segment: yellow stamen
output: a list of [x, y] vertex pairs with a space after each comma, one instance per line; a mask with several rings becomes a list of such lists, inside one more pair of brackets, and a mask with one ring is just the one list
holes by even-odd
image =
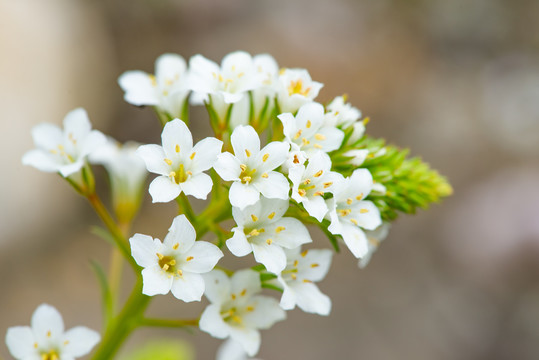
[[359, 212], [362, 214], [368, 213], [370, 211], [367, 209], [361, 208]]
[[149, 76], [152, 86], [156, 87], [157, 86], [157, 82], [155, 76], [150, 74]]
[[251, 152], [247, 149], [245, 149], [246, 156], [249, 157], [251, 156]]
[[361, 200], [363, 197], [363, 193], [360, 193], [356, 198], [357, 200]]
[[312, 124], [310, 120], [307, 120], [306, 124], [306, 128], [310, 128]]
[[308, 254], [308, 250], [306, 250], [302, 252], [301, 255], [303, 257], [304, 257]]
[[311, 266], [313, 268], [319, 267], [319, 264], [317, 263], [312, 263]]
[[253, 229], [249, 234], [251, 236], [257, 236], [261, 233], [256, 229]]
[[255, 308], [251, 306], [249, 306], [245, 309], [249, 312], [255, 311], [254, 310]]
[[196, 154], [196, 152], [194, 152], [190, 155], [190, 159], [193, 160]]
[[252, 214], [251, 217], [251, 219], [254, 221], [252, 222], [256, 222], [258, 219], [258, 217], [256, 215]]
[[316, 134], [315, 135], [315, 139], [321, 141], [325, 140], [327, 138], [323, 135], [318, 133]]
[[240, 166], [241, 171], [244, 172], [246, 171], [247, 167], [246, 165], [242, 164]]
[[177, 272], [180, 277], [183, 276], [183, 271], [182, 270], [178, 270]]
[[269, 154], [267, 153], [265, 154], [264, 154], [262, 159], [264, 163], [265, 162], [266, 162], [269, 157]]
[[326, 188], [330, 187], [333, 183], [334, 182], [327, 182], [323, 184], [324, 186], [324, 188]]
[[164, 257], [165, 256], [159, 253], [156, 253], [157, 256], [159, 260], [162, 260]]
[[170, 266], [168, 264], [164, 264], [162, 268], [165, 272], [166, 271], [168, 270]]
[[178, 153], [180, 152], [180, 147], [177, 143], [175, 146], [175, 150], [177, 154]]
[[297, 261], [299, 260], [295, 260], [294, 263], [294, 265], [292, 266], [297, 267], [299, 262]]
[[179, 243], [175, 243], [172, 248], [175, 250], [177, 250], [179, 247]]
[[233, 300], [237, 299], [236, 298], [236, 295], [235, 294], [231, 294], [232, 301]]
[[315, 177], [319, 177], [323, 174], [323, 170], [319, 170], [314, 176]]
[[278, 226], [275, 230], [276, 233], [280, 233], [282, 231], [286, 229], [286, 228], [282, 226]]
[[304, 279], [303, 282], [306, 283], [312, 283], [312, 281], [307, 279]]
[[171, 166], [172, 164], [172, 160], [171, 160], [167, 158], [165, 158], [164, 161], [167, 165]]
[[311, 183], [311, 180], [310, 179], [306, 179], [303, 183], [303, 184], [307, 185]]
[[302, 139], [302, 144], [305, 145], [309, 145], [310, 143], [310, 141], [304, 137]]
[[267, 244], [270, 245], [272, 244], [273, 240], [270, 238], [269, 237], [266, 241]]
[[353, 224], [357, 226], [358, 224], [357, 220], [352, 218], [350, 220]]
[[296, 274], [292, 273], [291, 276], [292, 279], [295, 280], [296, 280], [297, 277]]
[[351, 205], [353, 203], [353, 199], [352, 198], [348, 198], [346, 202], [347, 202], [348, 205]]
[[298, 194], [303, 197], [304, 196], [306, 195], [306, 191], [303, 189], [298, 189]]
[[323, 196], [324, 194], [324, 192], [320, 191], [318, 191], [314, 193], [314, 196]]
[[301, 135], [302, 134], [302, 130], [301, 129], [295, 134], [294, 139], [294, 140], [298, 139]]
[[314, 144], [313, 146], [318, 149], [322, 149], [323, 147], [319, 144], [315, 143], [317, 144]]
[[242, 182], [245, 183], [249, 183], [252, 179], [250, 176], [246, 176], [242, 178]]
[[245, 296], [247, 291], [246, 289], [243, 289], [241, 293], [240, 294], [241, 296]]
[[266, 172], [262, 174], [261, 177], [264, 178], [268, 178], [269, 176]]
[[268, 217], [269, 219], [273, 219], [274, 215], [275, 217], [275, 212], [273, 212], [269, 214]]
[[186, 258], [186, 261], [190, 261], [194, 259], [194, 257], [192, 256], [190, 256]]

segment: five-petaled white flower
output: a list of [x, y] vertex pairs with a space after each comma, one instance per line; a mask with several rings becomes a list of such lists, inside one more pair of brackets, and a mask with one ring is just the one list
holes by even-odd
[[312, 80], [307, 70], [303, 69], [283, 69], [279, 75], [278, 82], [278, 87], [277, 100], [281, 113], [294, 113], [303, 105], [312, 101], [317, 97], [320, 90], [323, 86], [323, 84]]
[[264, 265], [268, 271], [278, 274], [286, 267], [286, 255], [284, 249], [296, 248], [303, 244], [313, 242], [307, 229], [299, 220], [289, 217], [283, 217], [289, 205], [288, 200], [262, 198], [256, 204], [246, 207], [243, 211], [236, 207], [232, 209], [234, 219], [238, 226], [232, 229], [234, 236], [225, 242], [230, 251], [237, 256], [245, 256], [253, 251], [256, 261]]
[[307, 166], [301, 165], [290, 168], [288, 177], [292, 182], [292, 199], [303, 205], [308, 213], [319, 221], [322, 221], [328, 210], [328, 208], [323, 196], [326, 192], [333, 193], [336, 188], [336, 184], [342, 181], [343, 177], [341, 174], [331, 171], [331, 161], [329, 157], [326, 153], [319, 151], [310, 158]]
[[204, 280], [201, 274], [211, 271], [223, 255], [217, 246], [203, 241], [195, 241], [196, 237], [195, 230], [183, 214], [175, 218], [163, 243], [158, 239], [153, 239], [149, 235], [135, 234], [130, 240], [132, 255], [138, 265], [144, 268], [142, 272], [143, 282], [143, 293], [150, 296], [158, 294], [166, 294], [170, 291], [177, 298], [186, 302], [199, 301], [204, 292], [205, 286]]
[[100, 335], [95, 331], [83, 326], [78, 326], [64, 332], [64, 324], [61, 314], [52, 306], [45, 304], [41, 304], [33, 313], [31, 321], [31, 327], [25, 326], [18, 326], [9, 328], [6, 335], [6, 344], [12, 356], [19, 360], [73, 360], [89, 353], [92, 349], [100, 340]]
[[333, 234], [337, 234], [342, 236], [345, 243], [355, 257], [361, 258], [368, 254], [369, 249], [367, 237], [362, 229], [371, 230], [375, 230], [382, 222], [380, 212], [376, 206], [370, 201], [363, 200], [371, 192], [373, 185], [373, 177], [367, 169], [356, 169], [350, 177], [343, 180], [339, 185], [334, 192], [334, 197], [328, 200], [329, 213], [328, 213], [331, 223], [328, 228]]
[[327, 249], [316, 249], [301, 251], [299, 247], [291, 250], [286, 250], [287, 258], [287, 266], [278, 277], [278, 280], [283, 287], [283, 293], [280, 304], [285, 310], [292, 310], [296, 305], [305, 312], [314, 313], [321, 315], [328, 315], [331, 309], [331, 301], [329, 297], [321, 292], [314, 283], [323, 280], [329, 270], [333, 252]]
[[327, 107], [328, 111], [325, 116], [325, 121], [326, 125], [331, 126], [337, 126], [345, 129], [357, 122], [361, 116], [361, 111], [350, 104], [346, 102], [345, 96], [337, 96]]
[[236, 342], [240, 343], [249, 356], [253, 356], [258, 352], [260, 344], [260, 336], [259, 329], [268, 329], [275, 323], [285, 319], [286, 315], [276, 299], [257, 294], [261, 292], [261, 284], [259, 274], [251, 269], [237, 271], [230, 279], [223, 271], [215, 270], [205, 276], [206, 284], [206, 290], [205, 295], [211, 303], [204, 311], [199, 321], [200, 329], [217, 338], [224, 339], [229, 337]]
[[258, 360], [248, 356], [246, 352], [240, 343], [231, 339], [229, 339], [222, 343], [217, 352], [216, 360]]
[[84, 165], [88, 155], [106, 143], [106, 138], [102, 133], [96, 130], [91, 130], [91, 125], [85, 110], [81, 108], [77, 108], [66, 115], [63, 121], [64, 127], [63, 132], [58, 126], [47, 123], [43, 123], [36, 126], [32, 129], [32, 137], [37, 148], [29, 151], [23, 156], [22, 160], [23, 164], [32, 166], [42, 171], [49, 172], [59, 172], [63, 177], [67, 177], [79, 171]]
[[194, 146], [191, 132], [182, 120], [174, 119], [166, 124], [161, 135], [162, 141], [162, 146], [152, 144], [140, 146], [136, 153], [145, 161], [148, 171], [161, 175], [153, 180], [149, 189], [153, 202], [168, 202], [179, 196], [182, 191], [187, 195], [191, 195], [200, 199], [206, 199], [207, 195], [211, 190], [213, 184], [210, 176], [202, 172], [212, 167], [217, 159], [217, 155], [221, 153], [222, 142], [216, 138], [210, 137], [203, 139]]
[[320, 103], [313, 102], [304, 105], [299, 109], [296, 116], [289, 113], [285, 113], [277, 116], [283, 124], [283, 129], [286, 140], [291, 144], [291, 149], [297, 151], [302, 151], [306, 153], [308, 157], [312, 156], [315, 152], [319, 151], [330, 152], [339, 148], [342, 143], [344, 136], [344, 132], [334, 126], [328, 126], [324, 124], [324, 108]]
[[186, 100], [189, 93], [188, 82], [188, 74], [186, 70], [186, 62], [181, 56], [174, 54], [163, 54], [156, 59], [155, 66], [155, 76], [142, 71], [128, 71], [121, 75], [118, 80], [121, 87], [125, 92], [124, 99], [129, 103], [139, 106], [146, 105], [155, 106], [160, 110], [169, 114], [172, 118], [181, 117], [184, 107], [188, 105]]
[[227, 152], [220, 154], [214, 168], [224, 181], [233, 181], [230, 188], [229, 197], [231, 204], [242, 209], [257, 202], [261, 194], [268, 198], [288, 199], [289, 184], [284, 175], [273, 170], [281, 165], [287, 158], [289, 145], [283, 142], [271, 142], [260, 150], [260, 138], [252, 126], [238, 126], [231, 135], [231, 141], [234, 151], [234, 155]]

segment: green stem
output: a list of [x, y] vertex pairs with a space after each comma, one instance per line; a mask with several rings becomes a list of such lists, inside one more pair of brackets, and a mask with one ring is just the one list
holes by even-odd
[[176, 199], [179, 206], [179, 212], [180, 214], [184, 214], [193, 225], [196, 229], [196, 216], [193, 210], [189, 200], [183, 191], [177, 199]]
[[147, 318], [143, 318], [140, 322], [140, 326], [157, 327], [180, 328], [190, 327], [192, 326], [197, 327], [199, 323], [199, 319], [163, 319]]
[[96, 360], [106, 360], [113, 359], [120, 347], [131, 332], [141, 325], [143, 318], [143, 313], [149, 304], [151, 297], [142, 294], [142, 279], [139, 274], [135, 287], [119, 315], [111, 321], [104, 334], [102, 341], [91, 359]]

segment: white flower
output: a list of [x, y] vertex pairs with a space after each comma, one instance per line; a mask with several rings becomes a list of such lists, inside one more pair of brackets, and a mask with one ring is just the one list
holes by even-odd
[[257, 72], [261, 78], [261, 85], [252, 90], [253, 111], [256, 118], [258, 116], [260, 121], [269, 116], [275, 106], [275, 101], [274, 99], [276, 95], [278, 82], [278, 73], [279, 71], [278, 66], [274, 58], [268, 54], [260, 54], [253, 57], [253, 61]]
[[156, 106], [159, 109], [167, 113], [173, 118], [182, 116], [183, 110], [186, 105], [186, 99], [189, 93], [188, 84], [188, 77], [185, 60], [181, 56], [174, 54], [163, 54], [156, 59], [155, 66], [155, 76], [141, 71], [128, 71], [121, 75], [118, 80], [121, 87], [125, 92], [124, 98], [127, 102], [137, 106], [146, 105]]
[[326, 275], [329, 270], [333, 253], [327, 249], [316, 249], [301, 251], [299, 247], [291, 250], [286, 250], [287, 258], [287, 266], [278, 277], [279, 282], [283, 287], [283, 293], [280, 304], [285, 310], [292, 310], [296, 305], [304, 311], [321, 315], [328, 315], [331, 309], [331, 301], [329, 297], [322, 293], [314, 283], [322, 280]]
[[287, 112], [294, 113], [303, 105], [314, 100], [323, 86], [323, 84], [312, 80], [307, 70], [303, 69], [285, 69], [281, 71], [278, 79], [279, 81], [279, 88], [277, 96], [277, 100], [281, 111], [283, 113]]
[[87, 156], [105, 143], [106, 139], [102, 133], [96, 130], [91, 130], [91, 125], [85, 110], [81, 108], [77, 108], [67, 114], [63, 121], [64, 127], [63, 132], [58, 126], [47, 123], [43, 123], [36, 126], [32, 129], [32, 137], [37, 148], [26, 153], [22, 159], [23, 164], [32, 166], [44, 172], [59, 172], [63, 177], [67, 177], [77, 172], [84, 166]]
[[217, 352], [216, 360], [259, 360], [261, 359], [256, 359], [248, 356], [241, 344], [233, 340], [229, 339], [222, 344], [219, 348]]
[[367, 149], [353, 149], [343, 153], [343, 156], [350, 157], [348, 161], [348, 163], [357, 167], [361, 166], [366, 159], [369, 154], [369, 150]]
[[199, 321], [200, 329], [217, 338], [224, 339], [229, 337], [240, 344], [249, 356], [253, 356], [258, 352], [260, 344], [260, 336], [259, 329], [269, 329], [274, 323], [286, 319], [286, 314], [275, 299], [258, 294], [261, 290], [261, 284], [259, 274], [253, 270], [248, 269], [238, 271], [229, 279], [223, 271], [215, 270], [205, 276], [206, 284], [206, 290], [205, 295], [211, 303], [204, 311]]
[[231, 141], [234, 151], [234, 155], [227, 152], [220, 154], [214, 168], [224, 181], [233, 181], [230, 188], [229, 197], [231, 204], [242, 209], [257, 202], [261, 194], [268, 198], [288, 199], [289, 184], [284, 175], [273, 170], [281, 165], [287, 158], [289, 145], [282, 142], [271, 142], [260, 151], [260, 140], [256, 131], [250, 126], [238, 126], [231, 135]]
[[337, 234], [342, 236], [345, 243], [355, 257], [360, 258], [366, 256], [369, 250], [367, 237], [362, 229], [370, 230], [374, 230], [382, 223], [380, 213], [377, 207], [370, 201], [362, 200], [371, 192], [373, 185], [373, 181], [372, 176], [367, 169], [356, 169], [350, 177], [343, 180], [335, 189], [333, 198], [328, 200], [329, 216], [331, 223], [328, 228], [333, 234]]
[[327, 204], [324, 200], [323, 195], [327, 192], [332, 193], [336, 188], [336, 184], [342, 181], [343, 177], [338, 173], [331, 171], [331, 161], [329, 157], [326, 153], [319, 151], [310, 158], [307, 166], [302, 165], [293, 167], [289, 170], [289, 178], [293, 183], [291, 197], [297, 202], [303, 204], [307, 212], [319, 221], [322, 221], [328, 210]]
[[366, 255], [361, 258], [358, 262], [358, 266], [361, 268], [365, 268], [369, 263], [371, 258], [374, 253], [378, 248], [380, 244], [387, 237], [391, 224], [385, 222], [373, 231], [365, 231], [368, 242], [368, 251]]
[[71, 360], [88, 354], [91, 350], [100, 340], [100, 336], [97, 332], [82, 326], [75, 327], [67, 331], [64, 331], [64, 324], [61, 314], [53, 307], [46, 304], [41, 304], [35, 311], [32, 316], [31, 323], [31, 327], [25, 326], [10, 327], [7, 332], [6, 341], [7, 346], [12, 356], [19, 360]]
[[135, 153], [140, 144], [133, 142], [129, 142], [122, 145], [109, 137], [107, 143], [98, 149], [89, 156], [90, 162], [103, 165], [107, 170], [111, 182], [112, 196], [115, 210], [119, 217], [132, 218], [138, 209], [140, 204], [143, 186], [147, 177], [145, 162]]
[[158, 294], [166, 294], [170, 291], [177, 298], [186, 302], [200, 301], [205, 289], [204, 279], [201, 274], [211, 271], [223, 255], [217, 246], [203, 241], [195, 241], [196, 237], [195, 230], [183, 214], [175, 218], [163, 243], [158, 239], [153, 239], [149, 235], [135, 234], [130, 240], [132, 255], [138, 265], [144, 268], [142, 272], [143, 282], [143, 293], [150, 296]]
[[308, 157], [320, 150], [326, 152], [330, 152], [339, 148], [342, 143], [344, 136], [344, 132], [334, 126], [326, 126], [324, 123], [324, 109], [322, 105], [318, 103], [313, 102], [302, 106], [298, 111], [296, 116], [288, 113], [277, 115], [283, 124], [283, 129], [286, 140], [292, 145], [292, 151], [302, 151], [306, 153]]
[[354, 107], [349, 103], [345, 102], [345, 96], [337, 96], [327, 107], [328, 112], [325, 115], [325, 121], [326, 125], [331, 126], [336, 126], [340, 127], [344, 129], [350, 127], [359, 120], [361, 116], [361, 111]]
[[153, 202], [168, 202], [179, 196], [182, 191], [187, 195], [191, 195], [199, 199], [206, 199], [207, 195], [211, 190], [213, 184], [210, 176], [202, 172], [212, 167], [221, 151], [222, 144], [220, 140], [210, 137], [203, 139], [193, 147], [193, 141], [191, 133], [183, 121], [175, 119], [166, 124], [161, 135], [162, 141], [162, 146], [153, 144], [140, 146], [137, 151], [138, 155], [145, 161], [148, 171], [161, 175], [153, 180], [149, 189]]
[[253, 252], [256, 261], [263, 264], [267, 270], [276, 274], [280, 273], [286, 267], [286, 257], [284, 249], [292, 249], [306, 243], [313, 242], [307, 229], [299, 220], [283, 216], [289, 205], [288, 200], [268, 199], [263, 197], [255, 204], [247, 207], [243, 210], [234, 207], [232, 211], [234, 219], [238, 226], [232, 229], [234, 236], [226, 241], [227, 246], [234, 255], [241, 257]]

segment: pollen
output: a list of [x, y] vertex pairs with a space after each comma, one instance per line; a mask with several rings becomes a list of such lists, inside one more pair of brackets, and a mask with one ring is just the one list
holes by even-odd
[[177, 250], [179, 247], [179, 243], [175, 243], [172, 248], [175, 250]]
[[264, 178], [268, 178], [269, 176], [266, 172], [262, 174], [261, 177]]
[[251, 236], [257, 236], [261, 233], [256, 229], [253, 229], [249, 234]]
[[298, 164], [299, 164], [300, 161], [299, 160], [298, 156], [295, 154], [294, 156], [293, 163]]
[[247, 167], [246, 165], [242, 164], [240, 166], [241, 171], [244, 172], [246, 171]]
[[68, 345], [69, 344], [69, 340], [65, 340], [63, 344], [64, 344], [64, 346]]
[[330, 187], [333, 183], [334, 182], [326, 182], [323, 184], [324, 188], [326, 188]]
[[251, 156], [251, 152], [247, 149], [245, 149], [246, 156], [249, 157]]
[[157, 256], [159, 260], [162, 260], [164, 257], [165, 256], [159, 253], [156, 253], [156, 257]]
[[34, 344], [34, 348], [38, 349], [36, 348], [38, 348], [38, 344], [36, 341]]
[[286, 229], [286, 228], [282, 226], [278, 226], [275, 230], [276, 233], [280, 233], [282, 231]]
[[190, 159], [193, 160], [196, 154], [196, 152], [194, 152], [190, 155]]
[[270, 238], [269, 237], [266, 241], [267, 244], [270, 245], [272, 244], [273, 240]]
[[52, 335], [50, 330], [49, 330], [46, 335], [47, 337], [51, 337]]
[[177, 273], [180, 277], [183, 276], [183, 272], [180, 268], [177, 272]]
[[186, 258], [186, 261], [190, 261], [194, 259], [194, 257], [192, 256], [190, 256]]
[[180, 146], [177, 144], [176, 143], [175, 149], [176, 153], [179, 153], [180, 151]]
[[312, 281], [308, 279], [303, 279], [303, 282], [306, 283], [312, 283]]
[[231, 294], [232, 301], [233, 300], [237, 299], [236, 298], [236, 295], [235, 294]]
[[302, 252], [301, 255], [303, 257], [304, 257], [308, 254], [308, 250], [306, 250]]
[[296, 140], [301, 136], [302, 132], [301, 128], [295, 135], [294, 138], [294, 140]]
[[297, 277], [296, 274], [292, 273], [291, 276], [292, 279], [295, 280], [296, 280]]
[[351, 213], [351, 209], [343, 209], [339, 210], [340, 215], [344, 217], [345, 216], [346, 216]]
[[238, 74], [237, 77], [240, 78], [244, 76], [245, 75], [244, 72], [242, 72]]
[[222, 75], [220, 74], [219, 73], [218, 78], [219, 82], [223, 82], [224, 80]]
[[265, 162], [266, 162], [269, 157], [269, 154], [267, 153], [265, 154], [264, 154], [262, 159], [264, 163]]
[[255, 310], [255, 308], [253, 306], [249, 306], [245, 309], [249, 312], [251, 312]]
[[167, 271], [168, 270], [170, 266], [168, 264], [164, 264], [162, 268], [163, 270]]
[[370, 211], [367, 209], [363, 208], [358, 211], [362, 214], [368, 213]]
[[240, 294], [241, 296], [245, 296], [247, 291], [247, 289], [243, 289]]
[[306, 191], [303, 189], [298, 189], [298, 194], [303, 197], [304, 196], [306, 195]]
[[310, 143], [310, 141], [304, 137], [302, 139], [302, 145], [309, 145]]
[[249, 176], [245, 176], [242, 178], [242, 182], [244, 183], [248, 183], [253, 179]]
[[306, 124], [306, 128], [310, 128], [312, 124], [310, 120], [307, 120]]
[[324, 194], [324, 192], [320, 191], [318, 191], [314, 193], [314, 196], [323, 196]]
[[167, 165], [171, 166], [172, 164], [172, 160], [167, 158], [165, 158], [164, 161]]
[[353, 199], [352, 198], [348, 198], [346, 202], [347, 202], [348, 205], [351, 205], [353, 203]]
[[252, 214], [251, 213], [251, 218], [253, 221], [254, 222], [258, 221], [258, 217], [256, 215]]
[[362, 199], [363, 197], [363, 193], [360, 193], [356, 198], [358, 201]]
[[358, 226], [358, 221], [357, 220], [352, 218], [352, 219], [349, 220], [355, 225]]
[[321, 141], [325, 140], [326, 138], [325, 136], [319, 133], [315, 134], [315, 139]]
[[296, 267], [298, 266], [299, 261], [297, 260], [295, 260], [293, 266]]
[[157, 86], [157, 82], [155, 76], [153, 75], [149, 75], [149, 76], [152, 86], [156, 87]]
[[317, 263], [312, 263], [311, 266], [311, 268], [314, 268], [319, 267], [319, 264]]
[[303, 183], [303, 184], [308, 185], [311, 183], [311, 179], [306, 179]]
[[273, 212], [268, 215], [268, 219], [270, 219], [270, 220], [274, 218], [275, 214], [275, 212]]
[[314, 173], [314, 177], [319, 177], [323, 174], [323, 170], [319, 170], [315, 175]]
[[313, 146], [318, 149], [322, 149], [323, 148], [322, 145], [318, 144], [314, 144]]

